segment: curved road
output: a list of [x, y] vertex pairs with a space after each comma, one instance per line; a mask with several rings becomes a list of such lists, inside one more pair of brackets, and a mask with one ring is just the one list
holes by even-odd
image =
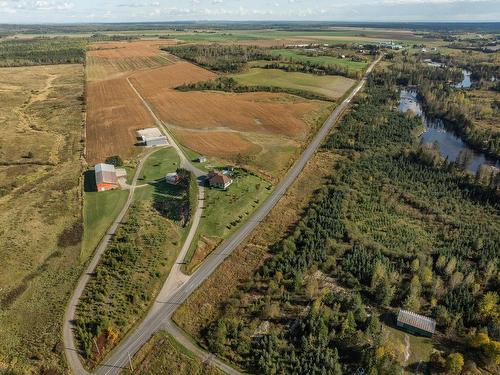
[[99, 261], [110, 241], [129, 209], [133, 201], [134, 193], [137, 186], [137, 182], [143, 166], [148, 157], [160, 149], [154, 149], [141, 158], [134, 175], [132, 183], [128, 188], [129, 194], [126, 202], [119, 214], [109, 228], [96, 249], [92, 258], [85, 271], [81, 276], [70, 300], [65, 314], [63, 330], [63, 338], [65, 350], [69, 365], [75, 374], [88, 374], [82, 365], [79, 358], [78, 351], [75, 344], [73, 332], [74, 324], [74, 318], [77, 306], [86, 285], [92, 276]]
[[[66, 357], [70, 368], [73, 373], [79, 375], [88, 375], [80, 360], [73, 333], [76, 309], [85, 288], [110, 241], [132, 204], [135, 191], [137, 187], [137, 181], [147, 157], [162, 148], [155, 148], [141, 158], [134, 175], [132, 183], [128, 188], [129, 194], [126, 202], [119, 214], [107, 231], [97, 247], [91, 260], [85, 271], [81, 276], [66, 309], [63, 327], [63, 339]], [[165, 300], [184, 283], [189, 280], [189, 276], [184, 275], [181, 270], [181, 265], [195, 236], [203, 212], [204, 188], [200, 179], [205, 173], [192, 165], [178, 145], [168, 132], [166, 128], [153, 111], [149, 105], [135, 88], [127, 77], [128, 83], [155, 120], [157, 125], [167, 137], [171, 146], [177, 151], [180, 159], [180, 166], [192, 172], [199, 181], [198, 198], [197, 207], [187, 236], [174, 264], [171, 269], [166, 281], [157, 297], [156, 303], [150, 308], [149, 315], [161, 307], [157, 301]]]
[[[222, 243], [206, 260], [187, 281], [163, 302], [161, 308], [151, 311], [135, 330], [129, 334], [95, 372], [99, 375], [115, 375], [128, 366], [129, 358], [139, 350], [158, 329], [167, 329], [178, 341], [185, 342], [186, 338], [173, 324], [170, 319], [175, 310], [201, 285], [232, 252], [255, 228], [278, 202], [298, 176], [306, 164], [317, 150], [339, 118], [354, 97], [362, 88], [365, 84], [368, 76], [383, 56], [379, 56], [369, 67], [362, 79], [350, 94], [332, 113], [302, 154], [268, 198], [245, 224], [227, 240]], [[231, 374], [240, 374], [236, 370], [217, 359], [213, 359], [213, 363], [224, 371]], [[203, 351], [199, 350], [195, 354], [202, 356]]]

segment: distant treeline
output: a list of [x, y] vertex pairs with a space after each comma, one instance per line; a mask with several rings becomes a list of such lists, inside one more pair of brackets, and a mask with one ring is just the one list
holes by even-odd
[[85, 61], [85, 55], [87, 44], [100, 41], [114, 41], [135, 39], [134, 37], [126, 36], [99, 34], [95, 34], [88, 38], [58, 37], [52, 37], [25, 39], [9, 39], [0, 41], [0, 66], [5, 67], [58, 64], [72, 64], [77, 63], [82, 65]]
[[219, 77], [213, 80], [205, 81], [179, 86], [176, 89], [180, 91], [219, 91], [239, 93], [254, 92], [261, 92], [284, 93], [294, 95], [313, 100], [334, 101], [332, 98], [319, 94], [304, 90], [260, 85], [253, 86], [241, 85], [232, 77]]
[[246, 63], [253, 60], [275, 60], [279, 58], [272, 56], [269, 52], [262, 48], [254, 46], [228, 45], [211, 44], [209, 45], [187, 45], [166, 47], [164, 50], [186, 60], [202, 66], [212, 70], [227, 73], [233, 73], [242, 71]]
[[24, 66], [30, 65], [53, 64], [84, 63], [85, 55], [86, 40], [78, 38], [38, 38], [36, 39], [11, 39], [0, 42], [0, 66], [6, 67], [13, 66]]

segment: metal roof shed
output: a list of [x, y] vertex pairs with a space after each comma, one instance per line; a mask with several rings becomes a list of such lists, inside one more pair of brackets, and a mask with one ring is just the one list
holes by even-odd
[[436, 324], [435, 320], [406, 310], [400, 309], [397, 319], [397, 326], [402, 328], [413, 334], [418, 334], [424, 336], [430, 337], [434, 334], [435, 330]]

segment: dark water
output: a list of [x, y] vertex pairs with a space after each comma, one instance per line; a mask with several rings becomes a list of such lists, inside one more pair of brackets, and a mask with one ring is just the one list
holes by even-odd
[[457, 88], [461, 88], [459, 89], [466, 88], [470, 88], [472, 84], [471, 77], [471, 75], [472, 73], [466, 70], [462, 70], [463, 76], [463, 80], [459, 83], [454, 86]]
[[476, 152], [463, 142], [460, 137], [455, 134], [451, 131], [446, 129], [443, 120], [427, 118], [424, 113], [421, 105], [418, 100], [416, 91], [406, 90], [401, 90], [400, 97], [399, 111], [404, 112], [409, 110], [422, 117], [425, 129], [420, 138], [425, 144], [437, 142], [441, 155], [451, 161], [456, 161], [461, 153], [467, 152], [468, 158], [467, 169], [471, 172], [475, 173], [482, 164], [494, 165], [500, 168], [500, 161], [489, 157], [483, 153]]

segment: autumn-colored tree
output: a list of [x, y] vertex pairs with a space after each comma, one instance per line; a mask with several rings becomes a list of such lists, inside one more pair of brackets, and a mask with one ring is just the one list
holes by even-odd
[[446, 371], [451, 374], [457, 374], [461, 372], [464, 364], [464, 361], [463, 356], [459, 353], [452, 353], [447, 356], [445, 366]]

